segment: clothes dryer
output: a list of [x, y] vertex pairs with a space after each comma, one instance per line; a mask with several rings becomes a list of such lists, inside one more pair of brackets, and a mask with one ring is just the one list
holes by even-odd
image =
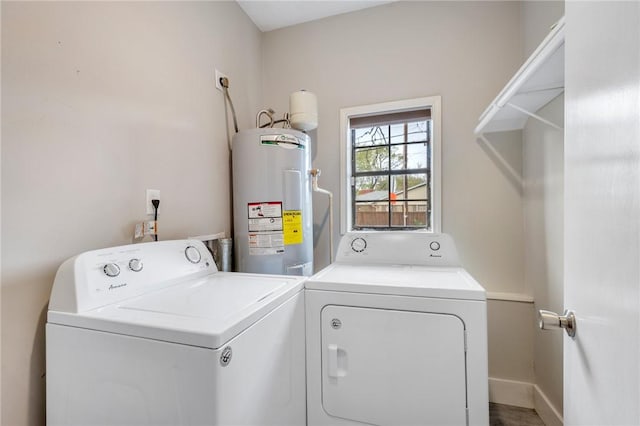
[[485, 290], [460, 266], [453, 240], [448, 235], [417, 232], [351, 232], [344, 236], [339, 245], [336, 262], [310, 278], [306, 283], [307, 375], [308, 426], [353, 426], [362, 425], [397, 426], [488, 425], [487, 323]]
[[53, 286], [46, 327], [47, 421], [48, 425], [303, 425], [306, 421], [305, 393], [304, 298], [302, 279], [298, 277], [218, 272], [210, 254], [201, 241], [182, 240], [131, 245], [87, 252], [68, 260], [59, 269]]

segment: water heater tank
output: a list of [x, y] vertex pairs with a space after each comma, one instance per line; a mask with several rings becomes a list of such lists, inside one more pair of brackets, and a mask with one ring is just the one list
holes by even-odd
[[289, 129], [268, 128], [242, 131], [234, 135], [232, 146], [235, 263], [237, 272], [246, 272], [310, 276], [313, 272], [313, 233], [311, 184], [309, 172], [311, 162], [309, 137], [301, 132]]

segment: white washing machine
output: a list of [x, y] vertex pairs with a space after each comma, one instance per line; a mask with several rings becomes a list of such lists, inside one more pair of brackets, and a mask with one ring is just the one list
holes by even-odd
[[308, 426], [351, 426], [362, 425], [397, 426], [488, 425], [487, 323], [485, 290], [460, 266], [454, 243], [448, 235], [413, 232], [348, 232], [340, 242], [336, 262], [310, 278], [306, 283], [307, 377]]
[[217, 272], [211, 255], [200, 241], [183, 240], [139, 244], [86, 252], [65, 262], [56, 275], [51, 297], [46, 328], [47, 404], [47, 424], [54, 425], [305, 425], [305, 364], [303, 279], [298, 277]]

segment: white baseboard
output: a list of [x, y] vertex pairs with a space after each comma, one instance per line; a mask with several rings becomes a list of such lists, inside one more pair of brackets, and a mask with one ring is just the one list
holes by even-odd
[[534, 406], [536, 411], [546, 426], [563, 426], [563, 417], [551, 403], [545, 394], [540, 389], [537, 385], [534, 385]]
[[563, 417], [551, 403], [547, 397], [538, 386], [531, 383], [518, 381], [494, 378], [489, 377], [489, 401], [495, 403], [510, 405], [526, 408], [535, 409], [538, 414], [546, 426], [563, 426]]
[[533, 383], [494, 378], [489, 377], [489, 401], [496, 403], [534, 409], [534, 387]]

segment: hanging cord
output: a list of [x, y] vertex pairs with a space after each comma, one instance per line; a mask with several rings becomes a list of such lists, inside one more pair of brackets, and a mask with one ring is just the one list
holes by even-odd
[[[229, 94], [229, 79], [223, 76], [220, 80], [220, 84], [222, 85], [225, 96], [225, 100], [228, 101], [231, 110], [233, 121], [235, 133], [238, 133], [238, 128], [237, 119], [233, 103]], [[229, 143], [229, 147], [231, 150], [231, 146]]]
[[154, 241], [158, 241], [158, 228], [157, 224], [158, 216], [158, 210], [160, 202], [160, 200], [158, 199], [154, 199], [152, 200], [152, 204], [154, 207], [154, 228], [155, 232], [154, 237]]
[[[230, 238], [234, 239], [234, 202], [233, 191], [232, 148], [232, 137], [228, 136], [228, 142], [229, 158], [228, 162], [229, 168], [229, 211], [231, 220], [230, 221], [230, 230], [229, 234]], [[223, 76], [220, 81], [225, 97], [225, 106], [227, 101], [228, 101], [231, 110], [234, 126], [235, 133], [238, 133], [238, 125], [235, 110], [228, 90], [229, 86], [229, 79]], [[226, 107], [225, 110], [225, 123], [227, 119], [226, 112]]]

